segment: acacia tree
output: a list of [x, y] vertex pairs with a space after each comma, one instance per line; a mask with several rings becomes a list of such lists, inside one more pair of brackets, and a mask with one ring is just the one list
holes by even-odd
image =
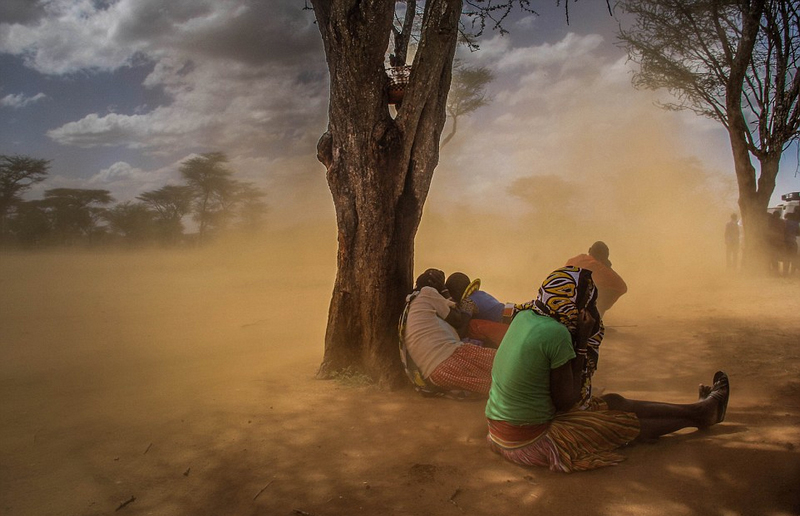
[[[775, 186], [781, 155], [791, 142], [797, 141], [800, 127], [800, 74], [797, 67], [800, 62], [800, 1], [792, 0], [622, 0], [619, 5], [625, 11], [636, 16], [631, 28], [621, 29], [619, 35], [630, 57], [642, 67], [634, 76], [635, 86], [652, 89], [667, 88], [677, 100], [663, 105], [668, 109], [687, 109], [720, 122], [727, 130], [732, 151], [739, 194], [738, 200], [744, 227], [748, 264], [758, 263], [758, 255], [764, 243], [767, 207]], [[760, 164], [758, 173], [750, 157], [755, 157]]]
[[53, 229], [54, 227], [51, 207], [47, 201], [41, 200], [21, 201], [15, 204], [15, 216], [9, 221], [8, 228], [9, 232], [14, 236], [19, 243], [27, 245], [37, 245], [45, 243], [53, 236]]
[[451, 129], [441, 142], [440, 149], [450, 142], [455, 135], [457, 131], [459, 117], [465, 116], [488, 104], [490, 100], [486, 93], [486, 87], [494, 78], [493, 72], [485, 67], [470, 67], [456, 59], [453, 66], [453, 78], [447, 102], [447, 113], [451, 121]]
[[129, 243], [141, 243], [151, 239], [155, 231], [156, 212], [150, 209], [146, 203], [142, 202], [134, 202], [128, 201], [115, 205], [104, 212], [103, 217], [107, 222], [111, 231], [121, 236]]
[[167, 185], [159, 189], [141, 194], [137, 198], [152, 208], [157, 214], [156, 221], [161, 236], [167, 243], [174, 244], [179, 240], [183, 233], [182, 218], [191, 210], [192, 200], [192, 191], [189, 186], [181, 185]]
[[50, 164], [50, 160], [39, 159], [16, 155], [11, 156], [5, 155], [0, 155], [0, 237], [6, 233], [6, 223], [9, 212], [13, 206], [21, 201], [21, 194], [27, 190], [34, 184], [42, 181], [46, 178]]
[[43, 201], [41, 205], [51, 215], [53, 223], [52, 227], [56, 237], [63, 243], [71, 243], [80, 238], [86, 238], [90, 243], [97, 232], [101, 231], [98, 224], [105, 212], [105, 206], [111, 203], [113, 199], [108, 190], [96, 189], [82, 189], [56, 188], [45, 191]]
[[205, 239], [208, 232], [223, 223], [228, 212], [229, 205], [236, 192], [236, 182], [231, 178], [233, 171], [227, 166], [228, 158], [223, 152], [212, 152], [191, 158], [182, 163], [179, 171], [194, 195], [194, 204], [195, 218], [199, 226], [198, 235], [201, 242]]
[[[446, 118], [446, 103], [451, 81], [452, 65], [461, 26], [462, 0], [397, 1], [393, 0], [311, 0], [324, 46], [330, 78], [329, 120], [327, 130], [318, 141], [317, 158], [324, 165], [335, 208], [338, 228], [337, 272], [330, 304], [323, 360], [318, 375], [323, 378], [348, 367], [359, 368], [385, 387], [396, 385], [402, 378], [397, 343], [397, 322], [413, 280], [414, 240], [439, 154], [439, 141]], [[416, 48], [402, 102], [394, 117], [388, 107], [388, 78], [384, 67], [389, 52], [392, 66], [405, 66], [410, 32], [416, 25]], [[488, 22], [497, 26], [515, 5], [527, 9], [528, 0], [510, 0], [491, 4], [468, 1], [467, 13], [479, 33]], [[394, 46], [389, 48], [392, 34]]]

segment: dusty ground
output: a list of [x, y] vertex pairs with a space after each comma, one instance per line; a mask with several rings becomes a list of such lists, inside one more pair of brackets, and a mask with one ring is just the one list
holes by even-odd
[[[800, 507], [800, 279], [750, 281], [719, 275], [690, 289], [676, 285], [654, 297], [646, 295], [647, 285], [635, 288], [609, 313], [596, 386], [634, 397], [679, 402], [693, 400], [698, 382], [709, 382], [715, 370], [724, 368], [731, 376], [732, 396], [726, 422], [706, 432], [689, 431], [623, 451], [629, 459], [617, 467], [570, 475], [519, 467], [502, 461], [484, 446], [483, 403], [421, 398], [411, 391], [383, 392], [368, 386], [315, 380], [333, 274], [332, 254], [320, 258], [277, 247], [271, 253], [255, 250], [204, 252], [69, 253], [3, 254], [0, 259], [0, 513], [5, 516], [54, 515], [416, 515], [506, 514], [667, 515], [797, 515]], [[507, 299], [533, 289], [500, 278], [497, 284]], [[484, 284], [492, 282], [492, 270], [483, 272]]]

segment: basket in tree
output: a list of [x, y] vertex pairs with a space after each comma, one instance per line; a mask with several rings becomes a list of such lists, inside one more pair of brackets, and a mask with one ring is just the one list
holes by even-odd
[[403, 66], [392, 67], [385, 69], [389, 78], [388, 93], [388, 103], [391, 104], [400, 105], [403, 99], [405, 89], [408, 84], [411, 70], [411, 65], [405, 65]]

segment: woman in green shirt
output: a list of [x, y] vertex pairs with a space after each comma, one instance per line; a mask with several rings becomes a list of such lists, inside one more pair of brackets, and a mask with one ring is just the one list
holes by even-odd
[[703, 399], [692, 404], [673, 404], [628, 400], [617, 394], [609, 394], [598, 398], [591, 396], [591, 376], [596, 366], [597, 352], [603, 333], [602, 323], [596, 307], [597, 290], [588, 269], [566, 266], [551, 273], [540, 288], [537, 299], [521, 307], [496, 354], [492, 370], [492, 384], [485, 412], [489, 427], [488, 443], [493, 450], [517, 464], [546, 466], [555, 471], [572, 472], [616, 464], [625, 458], [612, 451], [638, 438], [650, 439], [687, 427], [706, 427], [723, 421], [729, 395], [728, 377], [722, 372], [717, 372], [712, 387], [702, 387]]

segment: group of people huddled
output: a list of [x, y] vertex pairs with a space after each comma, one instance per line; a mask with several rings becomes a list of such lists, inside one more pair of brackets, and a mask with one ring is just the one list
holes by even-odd
[[606, 245], [597, 241], [588, 254], [576, 256], [547, 276], [534, 299], [526, 303], [504, 303], [480, 289], [480, 282], [458, 271], [446, 277], [444, 271], [428, 268], [417, 279], [400, 322], [400, 354], [407, 373], [415, 388], [424, 395], [487, 399], [485, 410], [488, 426], [487, 442], [493, 451], [518, 464], [544, 466], [560, 472], [580, 471], [617, 464], [624, 458], [613, 451], [637, 439], [648, 440], [688, 427], [706, 428], [724, 420], [730, 392], [728, 376], [719, 370], [710, 385], [700, 385], [698, 402], [679, 404], [631, 400], [617, 394], [592, 395], [592, 378], [598, 364], [600, 346], [604, 336], [603, 314], [628, 289], [623, 280], [612, 270]]

